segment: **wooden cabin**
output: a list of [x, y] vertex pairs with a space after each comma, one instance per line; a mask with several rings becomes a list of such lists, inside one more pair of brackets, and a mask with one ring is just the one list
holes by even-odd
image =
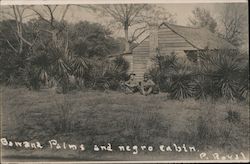
[[168, 55], [174, 53], [179, 57], [185, 57], [192, 52], [196, 52], [207, 49], [211, 50], [226, 49], [235, 49], [235, 47], [224, 39], [220, 38], [215, 34], [204, 28], [195, 28], [176, 25], [168, 24], [163, 22], [160, 26], [156, 25], [150, 25], [150, 32], [148, 36], [138, 45], [132, 50], [132, 53], [123, 54], [123, 57], [130, 63], [129, 69], [129, 73], [133, 72], [136, 74], [136, 78], [138, 81], [142, 80], [143, 76], [148, 70], [154, 66], [153, 58], [158, 54], [164, 55]]

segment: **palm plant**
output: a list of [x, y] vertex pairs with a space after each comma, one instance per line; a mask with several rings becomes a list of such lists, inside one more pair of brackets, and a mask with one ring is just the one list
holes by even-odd
[[201, 59], [202, 61], [202, 66], [201, 70], [202, 74], [208, 78], [207, 82], [213, 87], [211, 95], [214, 98], [219, 97], [223, 97], [227, 99], [233, 100], [234, 99], [239, 98], [239, 82], [240, 64], [240, 60], [233, 54], [236, 52], [226, 51], [219, 51], [217, 52], [210, 52], [204, 53]]
[[159, 67], [153, 68], [151, 69], [149, 73], [150, 73], [153, 79], [159, 86], [162, 92], [163, 91], [168, 92], [170, 91], [170, 87], [172, 82], [172, 75], [175, 71], [176, 73], [176, 68], [178, 63], [178, 59], [175, 54], [172, 53], [171, 55], [161, 56], [160, 54], [154, 58], [155, 61], [158, 66]]
[[87, 62], [87, 59], [83, 58], [85, 57], [78, 56], [74, 56], [71, 60], [70, 65], [71, 63], [72, 73], [75, 77], [82, 78], [84, 78], [85, 74], [86, 76], [87, 71], [89, 68], [89, 66]]
[[36, 67], [37, 71], [37, 75], [35, 76], [37, 76], [39, 81], [41, 81], [45, 86], [48, 80], [48, 76], [49, 72], [50, 62], [48, 56], [45, 52], [41, 51], [36, 51], [36, 53], [31, 54], [30, 57], [27, 58], [27, 62], [31, 64], [29, 65], [32, 67]]
[[192, 97], [194, 94], [195, 88], [195, 84], [193, 80], [194, 76], [193, 72], [188, 69], [184, 66], [180, 64], [175, 68], [175, 72], [176, 73], [172, 74], [172, 81], [170, 93], [171, 98], [178, 99], [182, 100], [183, 99], [190, 97]]
[[248, 97], [249, 91], [249, 61], [243, 68], [242, 70], [241, 68], [240, 79], [240, 95], [246, 99]]
[[154, 81], [159, 84], [160, 90], [164, 92], [168, 92], [170, 93], [170, 97], [174, 99], [183, 99], [194, 96], [195, 87], [194, 78], [194, 72], [190, 64], [185, 60], [183, 60], [179, 58], [173, 53], [169, 54], [171, 55], [167, 55], [161, 56], [159, 53], [155, 60], [156, 64], [157, 63], [158, 67], [151, 69], [150, 73], [152, 76]]
[[82, 56], [76, 55], [72, 55], [72, 58], [70, 60], [71, 73], [76, 79], [77, 86], [81, 88], [84, 87], [85, 87], [85, 85], [84, 81], [90, 79], [89, 71], [91, 67], [90, 63], [92, 62], [91, 60], [86, 58]]
[[207, 99], [210, 94], [214, 88], [212, 88], [211, 82], [209, 78], [208, 77], [203, 75], [197, 74], [194, 80], [195, 87], [194, 90], [194, 95], [196, 99], [203, 99], [203, 100]]
[[47, 63], [43, 63], [44, 65], [42, 66], [46, 65], [46, 71], [48, 72], [48, 76], [55, 78], [55, 79], [61, 88], [62, 90], [62, 92], [66, 92], [68, 88], [69, 81], [69, 77], [71, 70], [69, 56], [66, 56], [62, 49], [59, 48], [52, 44], [48, 45], [47, 44], [46, 50], [44, 47], [44, 52], [47, 59]]
[[127, 61], [122, 58], [123, 57], [118, 56], [113, 59], [105, 59], [99, 60], [95, 62], [94, 68], [92, 68], [91, 75], [92, 79], [94, 79], [94, 88], [105, 89], [118, 89], [120, 85], [120, 81], [121, 81], [125, 80], [127, 76], [126, 74], [128, 67], [129, 66]]

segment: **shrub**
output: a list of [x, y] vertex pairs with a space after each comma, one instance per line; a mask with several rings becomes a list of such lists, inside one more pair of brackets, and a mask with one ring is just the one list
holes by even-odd
[[176, 73], [172, 75], [172, 83], [170, 93], [171, 98], [178, 99], [184, 99], [190, 97], [192, 97], [194, 94], [194, 86], [193, 77], [193, 73], [186, 68], [184, 67], [180, 67], [182, 68], [178, 68]]
[[128, 67], [128, 63], [121, 57], [116, 57], [112, 60], [108, 59], [104, 59], [96, 60], [92, 63], [92, 67], [90, 71], [90, 77], [89, 84], [91, 88], [96, 89], [102, 89], [100, 90], [106, 89], [110, 89], [115, 90], [119, 89], [120, 83], [120, 81], [124, 80], [127, 78], [127, 74], [126, 74]]
[[243, 98], [247, 99], [247, 98], [249, 94], [249, 61], [248, 61], [245, 66], [241, 69], [240, 76], [240, 94]]
[[214, 89], [212, 85], [211, 85], [212, 83], [207, 81], [211, 80], [206, 76], [201, 75], [197, 75], [194, 80], [194, 96], [196, 99], [200, 99], [204, 100], [208, 98], [211, 94], [215, 88]]
[[109, 89], [117, 90], [120, 86], [120, 81], [123, 81], [128, 78], [127, 72], [129, 65], [127, 61], [123, 58], [120, 56], [118, 57], [117, 57], [112, 61], [111, 61], [106, 73], [105, 74], [104, 76], [107, 77], [107, 78], [109, 82]]
[[161, 91], [165, 92], [169, 92], [171, 89], [172, 80], [172, 76], [176, 71], [178, 63], [178, 59], [174, 53], [173, 53], [168, 56], [158, 56], [154, 59], [158, 67], [152, 68], [149, 72], [153, 80], [154, 81], [158, 84]]
[[205, 99], [212, 96], [212, 99], [217, 99], [222, 97], [228, 100], [246, 99], [249, 91], [249, 76], [248, 65], [244, 66], [244, 61], [238, 51], [226, 50], [210, 51], [208, 50], [199, 52], [200, 58], [199, 63], [196, 64], [188, 62], [188, 60], [183, 61], [176, 57], [174, 53], [168, 56], [157, 56], [155, 59], [157, 66], [150, 71], [154, 81], [159, 84], [161, 91], [165, 92], [169, 92], [171, 97], [175, 99], [182, 99], [190, 97], [194, 97], [198, 99]]
[[74, 126], [74, 119], [72, 119], [74, 115], [74, 109], [72, 107], [72, 103], [68, 100], [64, 98], [64, 101], [60, 103], [56, 103], [56, 107], [58, 112], [58, 117], [57, 119], [53, 118], [49, 121], [53, 122], [53, 124], [55, 128], [55, 134], [62, 133], [69, 133], [77, 130]]
[[[97, 23], [90, 23], [86, 21], [75, 24], [69, 24], [65, 22], [61, 22], [54, 21], [53, 32], [58, 31], [58, 33], [53, 37], [44, 31], [51, 31], [51, 25], [39, 19], [34, 19], [27, 22], [23, 23], [23, 36], [28, 40], [32, 40], [35, 42], [31, 47], [26, 44], [21, 45], [18, 39], [10, 30], [11, 28], [16, 22], [12, 20], [7, 20], [1, 23], [0, 34], [1, 36], [0, 47], [0, 71], [1, 83], [26, 85], [28, 87], [34, 89], [38, 89], [39, 87], [38, 83], [45, 84], [50, 79], [55, 79], [63, 93], [64, 93], [76, 86], [72, 87], [69, 81], [69, 76], [73, 76], [77, 79], [79, 87], [91, 87], [96, 84], [95, 78], [105, 76], [102, 74], [94, 75], [96, 67], [95, 63], [97, 59], [104, 62], [108, 60], [107, 56], [113, 53], [117, 53], [120, 51], [118, 41], [113, 38], [111, 31], [107, 29], [103, 26]], [[15, 52], [15, 48], [19, 47], [19, 43], [21, 52]], [[117, 81], [113, 82], [109, 85], [116, 85]], [[98, 69], [104, 71], [103, 67]], [[45, 30], [40, 31], [39, 27]], [[12, 49], [8, 42], [12, 44]], [[90, 75], [91, 70], [94, 74]], [[109, 80], [109, 78], [104, 78]]]
[[150, 71], [150, 73], [155, 81], [159, 86], [161, 91], [170, 93], [171, 98], [176, 99], [184, 99], [190, 97], [194, 95], [194, 72], [191, 66], [187, 61], [179, 59], [174, 53], [172, 53], [168, 56], [158, 56], [154, 59], [158, 65], [158, 67], [154, 68]]
[[39, 76], [41, 72], [41, 71], [38, 67], [34, 66], [30, 66], [32, 65], [28, 66], [24, 69], [23, 70], [22, 75], [25, 80], [25, 84], [27, 87], [27, 88], [35, 90], [39, 90], [41, 86], [40, 80], [40, 76]]
[[224, 50], [224, 51], [220, 50], [222, 51], [214, 52], [205, 52], [201, 58], [201, 62], [202, 64], [200, 72], [204, 75], [202, 76], [206, 76], [207, 80], [206, 80], [208, 84], [205, 85], [211, 85], [213, 89], [211, 90], [210, 95], [214, 98], [223, 97], [229, 100], [233, 100], [239, 98], [240, 95], [239, 90], [240, 88], [239, 81], [241, 69], [240, 68], [241, 61], [237, 57], [238, 53], [233, 51], [229, 51]]

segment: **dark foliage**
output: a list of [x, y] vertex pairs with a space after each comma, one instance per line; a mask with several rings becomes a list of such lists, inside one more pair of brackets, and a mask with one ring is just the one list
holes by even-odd
[[[69, 24], [65, 22], [59, 23], [55, 21], [53, 27], [46, 22], [40, 19], [35, 19], [23, 24], [23, 35], [28, 40], [34, 41], [34, 43], [31, 47], [24, 43], [24, 46], [19, 45], [19, 37], [16, 36], [15, 31], [15, 21], [9, 20], [1, 22], [0, 32], [1, 38], [0, 42], [1, 46], [0, 50], [1, 54], [1, 58], [0, 65], [1, 69], [0, 74], [2, 83], [17, 85], [26, 85], [28, 88], [37, 90], [42, 86], [47, 86], [52, 78], [56, 83], [55, 84], [63, 94], [72, 88], [81, 87], [88, 87], [95, 88], [97, 82], [104, 88], [108, 82], [108, 88], [116, 88], [124, 75], [127, 66], [122, 59], [116, 59], [110, 63], [108, 56], [116, 53], [120, 51], [120, 42], [111, 37], [111, 32], [98, 23], [81, 22], [74, 24]], [[19, 46], [22, 47], [22, 51], [16, 50]], [[47, 31], [55, 32], [56, 36]], [[110, 67], [111, 64], [113, 68]]]
[[176, 73], [177, 65], [178, 64], [177, 60], [178, 60], [176, 56], [173, 54], [172, 54], [168, 56], [157, 56], [155, 60], [159, 67], [151, 69], [150, 72], [151, 75], [153, 79], [159, 86], [161, 91], [165, 92], [169, 92], [171, 89], [172, 81], [173, 81], [172, 77], [173, 77], [172, 75]]
[[89, 82], [90, 83], [92, 88], [100, 89], [104, 90], [109, 89], [115, 90], [119, 89], [120, 85], [120, 81], [124, 81], [127, 77], [127, 74], [126, 74], [128, 67], [128, 62], [123, 59], [122, 57], [118, 56], [113, 59], [105, 60], [99, 60], [94, 62], [92, 70], [90, 70], [90, 74], [91, 78]]
[[182, 99], [190, 97], [193, 97], [197, 99], [205, 99], [209, 97], [214, 98], [212, 99], [224, 98], [228, 100], [241, 100], [246, 99], [249, 91], [249, 69], [248, 63], [244, 62], [244, 60], [241, 55], [238, 51], [227, 50], [223, 50], [211, 51], [207, 50], [198, 52], [199, 54], [199, 63], [195, 63], [183, 62], [179, 59], [173, 54], [166, 56], [157, 56], [156, 61], [159, 66], [151, 70], [151, 74], [154, 80], [159, 84], [161, 91], [170, 93], [171, 98], [178, 99]]
[[188, 70], [182, 69], [184, 70], [178, 70], [178, 72], [172, 76], [172, 83], [170, 93], [171, 98], [176, 99], [183, 99], [191, 97], [194, 95], [194, 91], [195, 85], [193, 81], [193, 77], [192, 72], [186, 71]]
[[221, 50], [222, 51], [212, 52], [206, 52], [202, 54], [201, 59], [202, 60], [201, 73], [202, 75], [207, 77], [207, 85], [209, 85], [213, 88], [210, 93], [213, 98], [223, 97], [229, 100], [238, 99], [242, 97], [240, 93], [240, 80], [242, 76], [241, 74], [242, 70], [241, 65], [245, 63], [239, 58], [239, 53], [235, 51], [231, 51]]

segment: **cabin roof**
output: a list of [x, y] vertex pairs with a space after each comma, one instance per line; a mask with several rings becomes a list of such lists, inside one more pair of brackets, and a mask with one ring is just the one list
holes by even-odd
[[[190, 44], [195, 48], [200, 49], [236, 49], [236, 47], [224, 39], [219, 37], [215, 34], [209, 31], [208, 29], [204, 28], [196, 28], [183, 26], [170, 24], [166, 23], [162, 23], [159, 27], [159, 31], [167, 27], [173, 31], [175, 33], [183, 38]], [[147, 38], [150, 36], [148, 35], [139, 45]]]

